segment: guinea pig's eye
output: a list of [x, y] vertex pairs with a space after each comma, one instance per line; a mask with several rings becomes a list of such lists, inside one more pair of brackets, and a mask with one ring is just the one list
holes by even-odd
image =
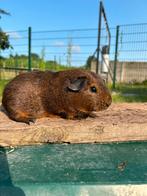
[[97, 91], [96, 87], [94, 86], [93, 86], [90, 88], [91, 92], [96, 93]]

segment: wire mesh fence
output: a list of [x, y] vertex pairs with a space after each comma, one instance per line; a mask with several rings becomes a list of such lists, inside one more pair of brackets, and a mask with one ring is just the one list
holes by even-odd
[[[72, 30], [67, 30], [45, 31], [32, 31], [31, 41], [32, 45], [31, 44], [32, 57], [32, 59], [35, 55], [43, 59], [51, 61], [57, 61], [55, 62], [62, 64], [60, 65], [75, 66], [81, 66], [85, 64], [85, 61], [90, 54], [92, 54], [96, 47], [97, 43], [97, 29], [74, 29]], [[1, 51], [1, 55], [9, 56], [22, 55], [22, 54], [27, 56], [28, 54], [28, 33], [27, 31], [23, 31], [23, 36], [21, 31], [18, 31], [14, 32], [8, 32], [13, 49], [2, 52]], [[32, 67], [36, 66], [32, 62]], [[39, 61], [36, 65], [38, 68], [38, 66]], [[27, 66], [26, 62], [25, 65]]]
[[117, 61], [116, 72], [116, 82], [123, 83], [139, 83], [143, 82], [147, 80], [147, 24], [135, 24], [131, 25], [126, 25], [118, 26], [119, 31], [118, 34], [118, 42], [116, 43], [118, 47], [117, 57], [118, 63]]
[[[36, 69], [47, 70], [45, 69], [57, 70], [74, 67], [83, 67], [86, 63], [88, 57], [94, 53], [92, 52], [96, 49], [97, 43], [97, 28], [91, 29], [75, 29], [59, 30], [37, 31], [32, 31], [30, 36], [28, 30], [7, 32], [9, 36], [10, 42], [14, 49], [7, 50], [5, 51], [1, 51], [1, 59], [0, 68], [8, 72], [8, 70], [12, 72], [16, 69], [17, 70], [25, 70], [29, 69], [29, 44], [31, 41], [31, 69]], [[2, 73], [1, 76], [2, 78]]]
[[[0, 51], [0, 75], [1, 79], [8, 79], [13, 77], [21, 71], [27, 71], [29, 68], [29, 47], [31, 54], [31, 69], [39, 69], [44, 70], [48, 69], [55, 70], [59, 70], [67, 68], [78, 67], [84, 67], [87, 63], [88, 58], [93, 55], [94, 51], [96, 51], [97, 47], [98, 29], [94, 28], [88, 29], [76, 29], [58, 30], [36, 31], [31, 30], [31, 37], [29, 34], [28, 30], [6, 32], [9, 36], [10, 42], [14, 49], [4, 50], [6, 51]], [[113, 80], [118, 83], [133, 83], [142, 82], [147, 80], [147, 24], [135, 24], [133, 25], [124, 25], [113, 28], [110, 28], [111, 36], [111, 40], [109, 58], [110, 62], [109, 77], [109, 81], [112, 82]], [[108, 36], [105, 28], [101, 28], [101, 34], [100, 51], [106, 45], [108, 45]], [[118, 34], [116, 34], [116, 29], [118, 29]], [[114, 76], [114, 71], [116, 73]], [[99, 59], [102, 61], [102, 58]], [[116, 67], [114, 66], [116, 63]]]
[[26, 30], [22, 30], [18, 31], [12, 31], [6, 32], [9, 37], [10, 43], [12, 46], [13, 47], [7, 50], [1, 51], [0, 52], [0, 79], [9, 79], [20, 73], [20, 71], [24, 71], [28, 69], [27, 64], [28, 66], [28, 31]]
[[32, 47], [34, 52], [40, 53], [41, 59], [45, 58], [52, 62], [54, 62], [59, 65], [70, 66], [68, 67], [75, 66], [81, 66], [85, 65], [87, 58], [90, 54], [92, 54], [96, 47], [97, 33], [97, 29], [76, 29], [72, 30], [66, 30], [46, 31], [40, 31], [32, 32]]

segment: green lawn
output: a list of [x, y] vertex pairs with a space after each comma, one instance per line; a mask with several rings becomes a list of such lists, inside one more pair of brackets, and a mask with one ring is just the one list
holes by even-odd
[[0, 80], [0, 98], [2, 95], [2, 93], [5, 86], [9, 81], [10, 80]]
[[112, 91], [112, 94], [113, 102], [147, 102], [147, 84], [138, 84], [134, 85], [128, 84], [123, 84], [119, 85], [116, 85], [116, 87], [115, 91]]

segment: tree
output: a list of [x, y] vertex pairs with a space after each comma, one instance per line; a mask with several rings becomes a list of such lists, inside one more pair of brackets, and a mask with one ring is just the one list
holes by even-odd
[[40, 59], [39, 55], [35, 53], [31, 53], [31, 58], [34, 60], [39, 60]]
[[[11, 14], [2, 9], [0, 9], [0, 15], [2, 14], [6, 15], [10, 15]], [[0, 17], [1, 19], [1, 16]]]
[[0, 29], [0, 50], [4, 50], [9, 48], [13, 48], [12, 47], [10, 44], [9, 39], [9, 35], [7, 35], [4, 31], [3, 33], [2, 29]]
[[91, 67], [91, 62], [93, 61], [97, 61], [96, 57], [92, 56], [89, 56], [86, 62], [85, 68], [88, 69], [92, 68]]
[[[0, 50], [6, 50], [4, 49], [12, 48], [12, 46], [10, 45], [9, 38], [9, 34], [8, 36], [5, 32], [4, 33], [0, 27]], [[9, 13], [4, 10], [0, 9], [0, 20], [1, 18], [1, 14], [10, 15], [10, 13]]]
[[0, 9], [0, 20], [1, 18], [2, 13], [4, 15], [9, 15], [11, 14], [2, 9]]

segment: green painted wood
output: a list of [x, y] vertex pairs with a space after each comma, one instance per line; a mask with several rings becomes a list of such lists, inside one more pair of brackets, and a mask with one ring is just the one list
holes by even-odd
[[40, 191], [46, 195], [48, 195], [54, 192], [54, 195], [58, 195], [58, 192], [64, 195], [77, 195], [82, 191], [91, 191], [88, 195], [92, 195], [93, 190], [94, 191], [107, 193], [107, 190], [111, 193], [110, 188], [115, 186], [133, 184], [131, 185], [147, 184], [147, 142], [140, 142], [136, 143], [104, 144], [55, 144], [31, 146], [19, 147], [9, 154], [9, 149], [0, 148], [0, 194], [7, 191], [13, 193], [14, 190], [14, 195], [25, 195], [35, 195]]

